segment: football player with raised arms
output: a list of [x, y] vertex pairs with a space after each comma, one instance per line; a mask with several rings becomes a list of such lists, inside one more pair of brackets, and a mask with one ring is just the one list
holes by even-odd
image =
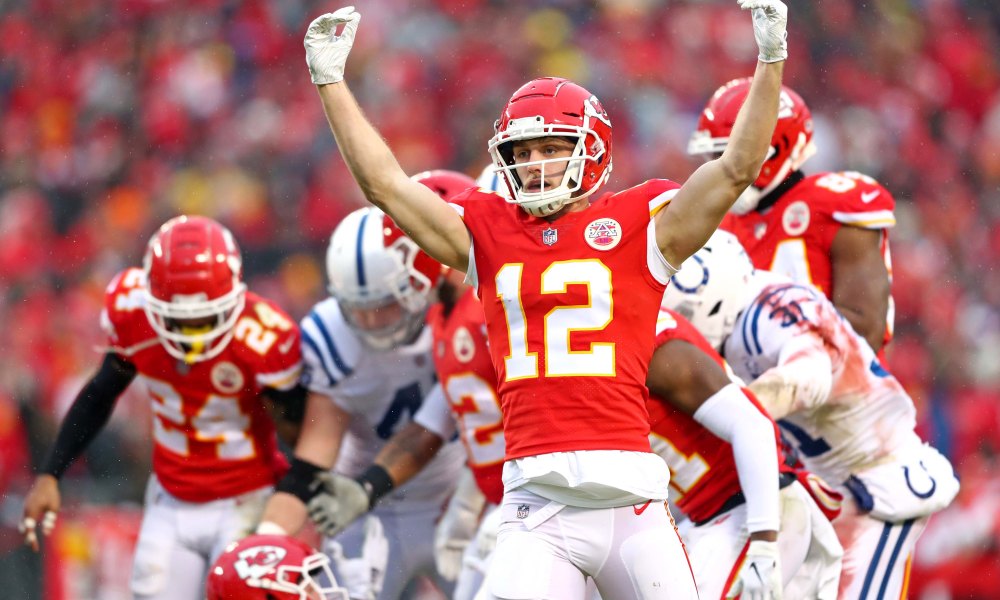
[[[816, 151], [813, 136], [813, 122], [810, 110], [800, 96], [786, 85], [782, 87], [777, 124], [771, 140], [771, 149], [758, 177], [744, 192], [723, 221], [721, 228], [736, 234], [756, 267], [780, 273], [799, 283], [810, 283], [822, 291], [877, 352], [891, 337], [893, 314], [890, 287], [891, 266], [887, 230], [895, 225], [893, 196], [871, 177], [852, 171], [805, 174], [799, 169]], [[729, 141], [738, 111], [750, 90], [750, 79], [733, 80], [717, 89], [701, 114], [687, 152], [712, 158], [724, 150]]]
[[844, 551], [838, 599], [902, 598], [914, 546], [930, 515], [948, 506], [960, 487], [949, 461], [915, 434], [915, 406], [901, 385], [880, 363], [873, 349], [815, 287], [796, 283], [781, 275], [754, 269], [744, 252], [718, 252], [705, 248], [689, 259], [690, 265], [704, 273], [704, 284], [690, 287], [670, 286], [663, 304], [689, 316], [698, 330], [719, 332], [714, 341], [737, 376], [741, 377], [790, 438], [806, 468], [834, 486], [845, 497], [842, 513], [832, 522]]
[[[385, 215], [378, 208], [364, 207], [349, 214], [333, 231], [326, 256], [330, 297], [318, 303], [301, 323], [306, 386], [309, 390], [302, 430], [295, 446], [291, 468], [268, 503], [258, 533], [297, 533], [308, 517], [307, 505], [320, 490], [316, 477], [332, 468], [338, 473], [358, 480], [366, 491], [365, 502], [382, 521], [389, 544], [389, 566], [379, 598], [396, 599], [418, 576], [430, 576], [442, 591], [450, 593], [451, 584], [437, 575], [434, 558], [434, 525], [454, 488], [464, 454], [459, 443], [444, 443], [422, 471], [397, 489], [388, 470], [372, 461], [395, 432], [418, 427], [411, 421], [435, 385], [431, 335], [425, 319], [444, 274], [442, 265], [424, 254], [409, 238], [386, 236]], [[438, 194], [453, 195], [469, 186], [466, 180], [457, 184], [447, 177], [418, 175], [411, 180], [443, 203]], [[335, 539], [350, 556], [359, 553], [363, 542], [363, 523], [357, 521]]]
[[483, 304], [503, 415], [506, 455], [500, 529], [486, 584], [490, 598], [581, 598], [589, 575], [606, 598], [695, 598], [697, 593], [684, 551], [665, 505], [669, 475], [665, 463], [650, 450], [645, 381], [661, 296], [676, 266], [704, 244], [738, 196], [754, 180], [764, 159], [776, 119], [782, 69], [786, 55], [786, 7], [778, 0], [741, 0], [741, 7], [752, 10], [753, 30], [760, 52], [752, 87], [725, 152], [719, 159], [702, 165], [683, 185], [655, 179], [620, 193], [597, 195], [611, 172], [611, 120], [595, 96], [569, 80], [537, 78], [518, 89], [504, 108], [489, 147], [494, 166], [509, 187], [510, 199], [472, 189], [447, 203], [408, 178], [377, 131], [369, 124], [343, 80], [345, 64], [361, 19], [352, 6], [316, 18], [304, 37], [307, 63], [342, 155], [367, 198], [386, 211], [419, 246], [442, 263], [466, 274]]
[[150, 240], [142, 267], [121, 271], [108, 286], [101, 320], [109, 345], [100, 368], [85, 384], [67, 413], [47, 462], [27, 496], [21, 527], [30, 546], [38, 548], [36, 528], [41, 519], [42, 533], [50, 533], [60, 506], [58, 480], [106, 423], [121, 393], [136, 379], [147, 387], [153, 407], [153, 472], [147, 487], [144, 514], [134, 558], [131, 588], [136, 599], [196, 600], [203, 598], [208, 567], [229, 543], [253, 531], [266, 500], [289, 465], [278, 450], [274, 424], [264, 400], [278, 408], [293, 422], [300, 418], [304, 392], [297, 384], [301, 369], [299, 329], [293, 320], [272, 302], [247, 290], [242, 280], [242, 258], [230, 231], [210, 218], [183, 215], [166, 222]]

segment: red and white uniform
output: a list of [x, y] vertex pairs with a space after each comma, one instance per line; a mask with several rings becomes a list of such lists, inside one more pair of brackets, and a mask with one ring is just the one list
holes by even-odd
[[[872, 178], [857, 172], [832, 172], [808, 175], [782, 194], [775, 203], [762, 211], [756, 210], [743, 215], [727, 214], [720, 227], [735, 234], [748, 253], [755, 267], [782, 274], [799, 283], [809, 283], [821, 290], [829, 298], [833, 297], [835, 283], [832, 272], [831, 247], [836, 233], [845, 226], [876, 230], [887, 230], [895, 225], [893, 196]], [[883, 233], [881, 246], [888, 273], [892, 273], [887, 234]], [[891, 339], [893, 322], [892, 305], [890, 300], [886, 340]]]
[[[469, 276], [483, 304], [494, 365], [497, 369], [508, 463], [505, 485], [507, 490], [526, 484], [549, 485], [546, 475], [559, 468], [551, 461], [526, 460], [556, 453], [587, 451], [623, 451], [646, 455], [651, 465], [658, 461], [649, 451], [645, 381], [660, 298], [673, 271], [657, 249], [651, 215], [668, 202], [679, 187], [671, 181], [654, 180], [620, 193], [604, 195], [582, 211], [569, 213], [552, 222], [530, 216], [495, 195], [472, 190], [454, 199], [473, 237]], [[619, 505], [666, 497], [666, 471], [656, 480], [634, 477], [636, 473], [616, 472], [610, 463], [601, 472], [585, 473], [599, 478], [594, 481], [569, 482], [568, 488], [583, 487], [583, 497], [550, 498], [586, 506]], [[626, 492], [622, 495], [602, 488], [588, 495], [587, 482]], [[615, 481], [632, 474], [633, 481]]]
[[[427, 315], [427, 321], [433, 335], [433, 348], [436, 373], [443, 393], [430, 395], [413, 419], [448, 440], [457, 434], [465, 448], [468, 466], [478, 488], [488, 502], [483, 514], [496, 509], [503, 496], [502, 470], [505, 452], [505, 445], [495, 369], [490, 357], [483, 311], [473, 289], [467, 289], [446, 315], [441, 303], [431, 307]], [[453, 596], [456, 600], [474, 598], [481, 588], [485, 570], [491, 559], [492, 552], [481, 552], [474, 540], [466, 548]], [[490, 521], [480, 519], [476, 536], [486, 535], [484, 527], [491, 528]]]
[[138, 600], [202, 597], [205, 569], [233, 541], [251, 532], [276, 481], [283, 475], [288, 466], [278, 449], [273, 424], [259, 397], [264, 388], [288, 390], [297, 383], [301, 367], [298, 325], [270, 301], [249, 292], [232, 339], [218, 357], [186, 365], [166, 352], [143, 311], [144, 272], [139, 269], [127, 269], [114, 278], [108, 288], [101, 323], [107, 332], [110, 349], [135, 366], [150, 395], [153, 410], [154, 474], [147, 486], [144, 515], [135, 554], [131, 587]]
[[432, 331], [436, 372], [458, 427], [458, 433], [466, 449], [467, 463], [487, 501], [492, 504], [499, 504], [503, 494], [502, 469], [505, 452], [504, 434], [495, 371], [490, 357], [483, 310], [472, 289], [462, 295], [450, 313], [445, 315], [442, 304], [435, 304], [428, 312], [427, 321]]
[[[691, 519], [681, 529], [692, 565], [701, 598], [723, 598], [738, 576], [749, 540], [747, 528], [747, 508], [739, 480], [733, 447], [666, 400], [652, 394], [647, 404], [650, 416], [652, 449], [666, 461], [671, 471], [671, 488], [675, 494], [674, 503]], [[774, 432], [779, 455], [777, 463], [781, 474], [779, 546], [786, 597], [836, 598], [842, 551], [832, 526], [805, 487], [796, 480], [795, 470], [789, 466], [781, 450], [780, 433], [775, 425]], [[686, 318], [671, 310], [663, 308], [657, 323], [656, 348], [676, 340], [696, 347], [726, 371], [735, 383], [743, 385], [723, 359]], [[746, 397], [763, 415], [767, 414], [750, 390], [742, 388]], [[794, 578], [803, 580], [805, 586], [789, 587]], [[823, 490], [814, 488], [814, 492], [822, 494]]]
[[667, 498], [669, 475], [664, 462], [650, 451], [645, 379], [653, 348], [654, 327], [662, 294], [675, 270], [665, 261], [656, 244], [653, 216], [671, 200], [680, 186], [667, 180], [654, 180], [617, 194], [606, 194], [581, 211], [568, 213], [551, 222], [531, 216], [494, 194], [472, 190], [452, 200], [473, 237], [468, 277], [483, 304], [500, 397], [507, 448], [499, 534], [486, 585], [494, 597], [582, 598], [590, 575], [604, 597], [634, 598], [640, 585], [646, 598], [686, 598], [697, 596], [682, 545], [672, 532], [672, 519], [661, 501]]
[[244, 312], [237, 322], [233, 340], [216, 358], [187, 365], [165, 353], [140, 304], [143, 271], [130, 268], [116, 277], [107, 290], [104, 321], [113, 350], [135, 366], [153, 401], [154, 473], [170, 495], [187, 502], [202, 502], [231, 497], [276, 483], [288, 466], [277, 446], [273, 423], [259, 397], [265, 387], [283, 390], [295, 386], [301, 367], [298, 326], [278, 306], [248, 291]]
[[[675, 503], [693, 522], [702, 523], [711, 520], [731, 497], [741, 492], [732, 446], [720, 439], [690, 416], [676, 408], [666, 399], [652, 395], [647, 403], [650, 417], [652, 447], [667, 463], [671, 471], [671, 488], [675, 493]], [[657, 348], [672, 341], [682, 341], [695, 346], [730, 374], [729, 367], [692, 324], [679, 314], [664, 308], [657, 323], [657, 336], [655, 342]], [[780, 472], [792, 472], [781, 453], [780, 435], [775, 425], [775, 437], [779, 451], [778, 463]], [[747, 398], [762, 414], [766, 413], [749, 390], [743, 389]], [[735, 383], [743, 383], [733, 376]]]

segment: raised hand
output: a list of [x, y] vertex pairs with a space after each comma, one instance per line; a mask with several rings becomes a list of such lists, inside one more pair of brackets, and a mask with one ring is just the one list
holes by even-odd
[[[346, 6], [332, 13], [327, 13], [313, 20], [310, 24], [304, 39], [304, 44], [306, 51], [306, 60], [313, 84], [320, 85], [341, 82], [344, 78], [345, 63], [353, 45], [355, 36], [361, 16], [352, 6]], [[343, 24], [343, 29], [340, 35], [336, 35], [336, 28]]]
[[782, 61], [787, 58], [787, 6], [779, 0], [739, 0], [740, 8], [751, 10], [752, 15], [755, 39], [759, 49], [759, 61], [768, 63]]

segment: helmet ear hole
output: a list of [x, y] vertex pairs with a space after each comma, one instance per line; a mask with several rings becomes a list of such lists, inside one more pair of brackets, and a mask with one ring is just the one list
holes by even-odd
[[[719, 349], [731, 332], [751, 290], [754, 268], [742, 246], [733, 234], [718, 229], [711, 237], [703, 248], [687, 259], [664, 293], [662, 307], [678, 312], [692, 323], [713, 347]], [[679, 278], [682, 273], [686, 273], [686, 278]]]

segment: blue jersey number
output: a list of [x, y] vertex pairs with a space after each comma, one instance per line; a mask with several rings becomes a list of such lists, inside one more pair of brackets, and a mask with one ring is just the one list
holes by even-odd
[[422, 403], [423, 396], [419, 383], [413, 383], [398, 390], [388, 410], [376, 428], [377, 435], [384, 440], [390, 438], [394, 432], [396, 426], [403, 417], [405, 411], [411, 419]]
[[793, 437], [794, 437], [798, 445], [798, 449], [801, 454], [806, 457], [813, 457], [818, 456], [832, 449], [827, 442], [821, 438], [813, 438], [803, 429], [798, 426], [793, 424], [786, 420], [779, 420], [779, 425]]

